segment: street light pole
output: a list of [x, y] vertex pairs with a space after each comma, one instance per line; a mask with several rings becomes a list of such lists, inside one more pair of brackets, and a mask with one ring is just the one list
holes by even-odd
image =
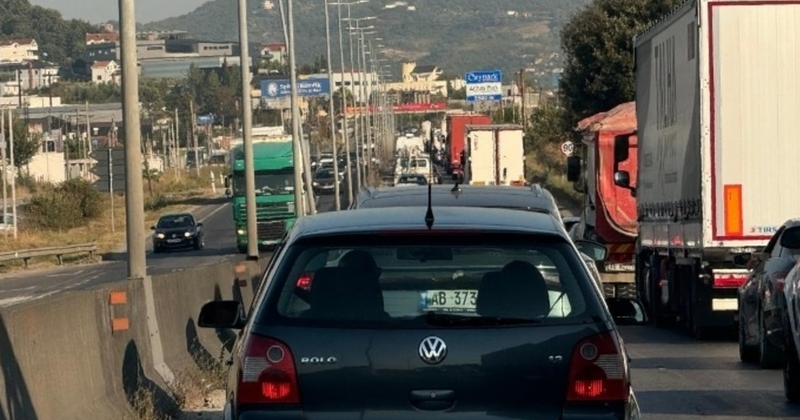
[[334, 185], [335, 207], [336, 211], [341, 211], [341, 206], [338, 152], [336, 137], [336, 125], [334, 120], [335, 116], [334, 103], [333, 94], [335, 90], [335, 85], [333, 77], [331, 51], [330, 18], [328, 0], [323, 0], [325, 5], [326, 38], [327, 50], [327, 69], [329, 81], [329, 92], [328, 96], [329, 102], [329, 112], [330, 132], [332, 147], [332, 151], [334, 159], [334, 176], [335, 180]]
[[[362, 187], [361, 170], [362, 165], [360, 160], [359, 139], [360, 112], [358, 111], [356, 97], [355, 80], [354, 69], [355, 65], [354, 60], [354, 53], [352, 39], [352, 33], [348, 31], [349, 50], [350, 58], [350, 77], [351, 87], [353, 87], [354, 122], [355, 126], [354, 133], [355, 140], [356, 168], [356, 191], [360, 192]], [[348, 4], [348, 22], [352, 19], [350, 13], [350, 7]]]
[[246, 228], [247, 242], [247, 260], [259, 260], [257, 223], [257, 214], [255, 192], [255, 181], [252, 130], [252, 108], [250, 82], [250, 68], [249, 45], [247, 27], [247, 7], [246, 0], [238, 0], [238, 19], [239, 29], [240, 59], [242, 106], [242, 132], [244, 159]]

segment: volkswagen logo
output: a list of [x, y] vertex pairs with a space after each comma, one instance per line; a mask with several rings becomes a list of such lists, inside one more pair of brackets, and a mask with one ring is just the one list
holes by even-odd
[[445, 343], [441, 338], [435, 336], [431, 336], [422, 340], [418, 350], [420, 358], [425, 362], [429, 364], [437, 364], [444, 360], [447, 354], [447, 347]]

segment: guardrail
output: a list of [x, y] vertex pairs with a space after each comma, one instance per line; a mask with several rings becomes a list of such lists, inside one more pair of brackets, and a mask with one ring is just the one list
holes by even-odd
[[22, 259], [26, 269], [28, 266], [28, 261], [32, 258], [54, 256], [57, 258], [59, 266], [63, 264], [63, 256], [68, 255], [82, 253], [88, 253], [91, 257], [98, 249], [97, 243], [88, 243], [86, 244], [79, 244], [56, 247], [45, 247], [41, 248], [11, 251], [0, 253], [0, 262], [12, 261]]

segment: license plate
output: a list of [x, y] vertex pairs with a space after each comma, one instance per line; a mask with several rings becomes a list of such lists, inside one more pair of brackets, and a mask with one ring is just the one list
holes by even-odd
[[476, 307], [476, 303], [478, 292], [475, 290], [429, 290], [421, 292], [421, 305], [423, 311], [454, 312], [474, 312]]
[[183, 240], [179, 239], [168, 239], [167, 242], [170, 243], [179, 243]]
[[613, 263], [605, 263], [605, 271], [624, 272], [631, 272], [635, 271], [635, 264]]

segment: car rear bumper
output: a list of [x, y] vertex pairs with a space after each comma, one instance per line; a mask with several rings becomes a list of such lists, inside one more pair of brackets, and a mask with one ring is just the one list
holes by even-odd
[[419, 420], [435, 419], [440, 420], [467, 418], [471, 420], [523, 420], [527, 419], [546, 420], [637, 420], [641, 418], [641, 413], [635, 397], [632, 393], [630, 400], [626, 403], [617, 403], [599, 404], [595, 403], [581, 404], [570, 404], [564, 408], [563, 412], [552, 415], [536, 413], [467, 412], [451, 411], [434, 411], [428, 412], [422, 411], [366, 410], [349, 414], [340, 412], [319, 412], [309, 413], [299, 410], [250, 410], [241, 412], [230, 420], [320, 420], [332, 418], [343, 420], [394, 420], [412, 418]]

